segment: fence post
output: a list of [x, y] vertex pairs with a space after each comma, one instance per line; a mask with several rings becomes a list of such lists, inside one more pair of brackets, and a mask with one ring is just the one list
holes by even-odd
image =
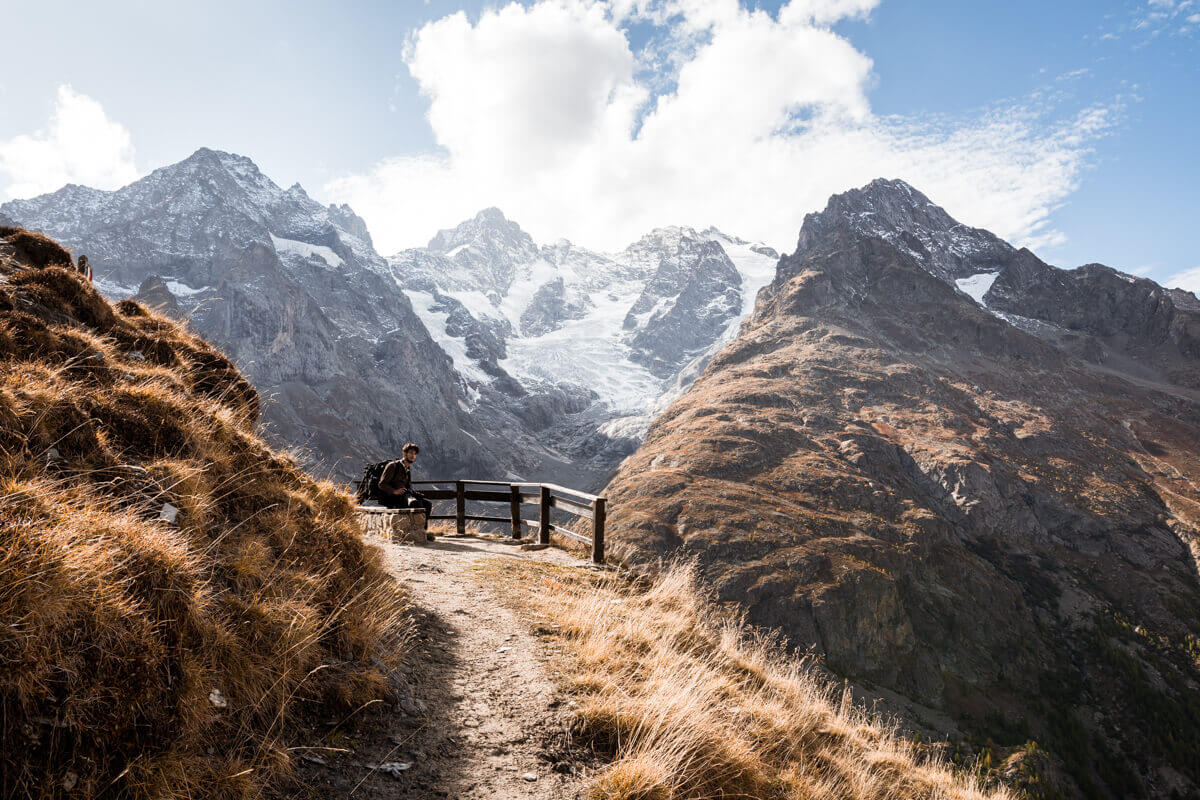
[[455, 481], [456, 501], [456, 530], [458, 534], [465, 534], [465, 483], [462, 481]]
[[540, 485], [540, 509], [539, 532], [539, 544], [550, 545], [550, 508], [551, 490], [546, 485]]
[[520, 486], [516, 485], [510, 485], [510, 506], [511, 528], [511, 535], [513, 539], [520, 539], [522, 534], [521, 527], [521, 513]]
[[592, 557], [593, 563], [600, 565], [604, 564], [606, 510], [606, 497], [597, 497], [593, 504], [594, 517], [593, 522], [593, 540]]

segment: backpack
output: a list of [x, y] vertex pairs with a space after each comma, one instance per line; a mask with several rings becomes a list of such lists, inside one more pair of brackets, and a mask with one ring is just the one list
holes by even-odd
[[364, 467], [362, 477], [358, 482], [356, 497], [359, 503], [378, 497], [378, 485], [385, 469], [391, 460], [386, 460], [381, 462], [371, 463]]

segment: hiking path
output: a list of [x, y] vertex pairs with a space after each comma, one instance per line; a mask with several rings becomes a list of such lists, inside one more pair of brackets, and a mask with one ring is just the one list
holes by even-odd
[[416, 632], [405, 667], [404, 683], [410, 688], [395, 710], [363, 714], [361, 720], [339, 723], [323, 737], [330, 750], [315, 749], [301, 758], [305, 781], [329, 797], [489, 800], [570, 798], [578, 796], [583, 780], [583, 768], [569, 756], [566, 702], [553, 681], [552, 652], [471, 567], [482, 560], [497, 557], [531, 559], [580, 567], [587, 563], [557, 548], [528, 551], [502, 539], [449, 535], [423, 546], [404, 545], [371, 539], [384, 550], [388, 569], [411, 592], [417, 618]]

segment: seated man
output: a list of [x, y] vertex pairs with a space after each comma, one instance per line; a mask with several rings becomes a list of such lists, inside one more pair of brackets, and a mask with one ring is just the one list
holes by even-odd
[[389, 463], [385, 468], [378, 484], [378, 499], [381, 504], [390, 508], [419, 508], [424, 511], [426, 529], [432, 508], [431, 502], [411, 488], [411, 470], [419, 452], [419, 446], [414, 443], [407, 443], [403, 449], [403, 458]]

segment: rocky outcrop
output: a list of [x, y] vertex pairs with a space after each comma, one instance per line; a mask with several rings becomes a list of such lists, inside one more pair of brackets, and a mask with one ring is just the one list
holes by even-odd
[[630, 247], [639, 257], [657, 264], [623, 322], [623, 329], [633, 332], [630, 338], [633, 360], [646, 366], [655, 376], [665, 380], [674, 377], [687, 363], [710, 347], [740, 314], [743, 305], [742, 276], [717, 240], [697, 240], [678, 228], [657, 231]]
[[1094, 363], [1111, 365], [1119, 371], [1160, 378], [1174, 384], [1200, 388], [1200, 373], [1196, 369], [1200, 351], [1200, 301], [1188, 291], [1165, 289], [1149, 279], [1140, 278], [1094, 263], [1068, 271], [1056, 269], [1043, 263], [1031, 253], [1023, 249], [998, 273], [986, 298], [989, 308], [1015, 316], [1031, 318], [1055, 327], [1056, 340], [1079, 356]]
[[178, 300], [163, 280], [158, 275], [150, 275], [143, 280], [137, 292], [132, 298], [151, 310], [165, 315], [173, 319], [183, 319], [184, 312]]
[[445, 352], [434, 341], [372, 247], [365, 225], [347, 206], [321, 207], [297, 185], [282, 191], [247, 158], [203, 148], [184, 161], [158, 170], [121, 190], [106, 192], [70, 185], [50, 195], [4, 204], [4, 212], [28, 227], [44, 230], [92, 259], [99, 288], [115, 299], [139, 293], [165, 309], [178, 308], [197, 332], [227, 349], [266, 399], [263, 413], [273, 440], [295, 448], [309, 464], [342, 477], [356, 477], [363, 462], [396, 452], [405, 441], [421, 441], [431, 470], [488, 474], [503, 473], [491, 449], [463, 408], [466, 389]]
[[982, 231], [962, 226], [905, 183], [880, 181], [832, 199], [824, 212], [806, 217], [795, 254], [785, 257], [738, 336], [715, 356], [701, 377], [654, 422], [641, 449], [624, 462], [609, 488], [611, 535], [622, 558], [649, 567], [668, 554], [697, 558], [720, 599], [745, 606], [752, 622], [782, 630], [796, 649], [814, 649], [829, 668], [855, 682], [861, 694], [885, 702], [913, 728], [951, 736], [957, 751], [1000, 761], [1035, 740], [1062, 774], [1067, 793], [1082, 797], [1166, 796], [1200, 786], [1200, 672], [1195, 657], [1199, 640], [1200, 398], [1185, 379], [1196, 363], [1188, 345], [1197, 319], [1194, 298], [1097, 266], [1060, 271]]
[[586, 298], [573, 301], [569, 299], [563, 278], [559, 276], [554, 279], [545, 282], [535, 291], [527, 306], [520, 316], [520, 328], [522, 335], [529, 337], [538, 337], [561, 328], [563, 323], [569, 320], [577, 320], [585, 318], [589, 310], [590, 303]]

